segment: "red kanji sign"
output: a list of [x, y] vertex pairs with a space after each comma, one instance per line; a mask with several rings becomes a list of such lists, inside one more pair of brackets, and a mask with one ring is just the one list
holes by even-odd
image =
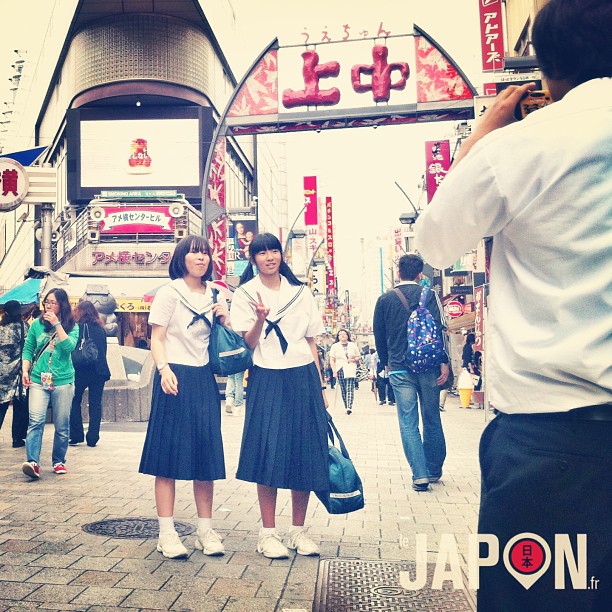
[[21, 164], [14, 160], [9, 158], [0, 158], [0, 211], [8, 212], [17, 208], [28, 193], [29, 185], [29, 180], [27, 172]]

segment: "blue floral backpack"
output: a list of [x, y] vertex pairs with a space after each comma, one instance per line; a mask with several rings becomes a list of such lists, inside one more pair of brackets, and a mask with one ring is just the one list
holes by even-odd
[[[433, 317], [425, 305], [428, 299], [430, 288], [423, 287], [417, 308], [413, 310], [409, 316], [407, 324], [407, 350], [406, 357], [409, 369], [414, 373], [423, 373], [445, 362], [446, 355], [441, 333]], [[410, 307], [403, 293], [396, 287], [395, 291], [405, 307], [410, 311]]]

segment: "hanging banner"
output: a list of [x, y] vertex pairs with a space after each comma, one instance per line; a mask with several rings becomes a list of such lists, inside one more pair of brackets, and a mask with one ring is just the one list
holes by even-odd
[[504, 44], [503, 22], [502, 15], [502, 0], [478, 0], [479, 4], [479, 15], [480, 21], [481, 43], [482, 70], [485, 72], [499, 70], [503, 70]]
[[337, 295], [337, 291], [335, 271], [334, 254], [334, 247], [332, 201], [331, 197], [325, 197], [326, 216], [326, 239], [327, 257], [326, 280], [327, 308], [332, 309], [334, 306], [334, 299]]
[[438, 187], [446, 175], [450, 167], [450, 144], [448, 140], [440, 141], [427, 141], [425, 144], [426, 170], [427, 196], [427, 202], [430, 203]]
[[485, 287], [483, 286], [474, 287], [474, 297], [475, 319], [474, 323], [475, 331], [475, 341], [473, 347], [473, 351], [484, 351], [484, 291]]
[[303, 180], [304, 188], [304, 206], [305, 204], [304, 221], [306, 226], [318, 226], [317, 194], [317, 180], [316, 176], [305, 176]]

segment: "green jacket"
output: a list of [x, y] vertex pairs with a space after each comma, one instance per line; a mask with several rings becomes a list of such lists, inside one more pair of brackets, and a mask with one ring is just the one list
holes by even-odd
[[[44, 352], [37, 360], [30, 374], [31, 381], [41, 385], [41, 372], [49, 371], [49, 359], [51, 356], [51, 369], [54, 385], [56, 386], [74, 383], [75, 374], [71, 358], [71, 354], [77, 343], [80, 329], [76, 323], [65, 340], [54, 343], [54, 347], [48, 345]], [[25, 343], [22, 358], [31, 362], [38, 352], [49, 340], [50, 334], [46, 332], [43, 323], [37, 318], [31, 325]]]

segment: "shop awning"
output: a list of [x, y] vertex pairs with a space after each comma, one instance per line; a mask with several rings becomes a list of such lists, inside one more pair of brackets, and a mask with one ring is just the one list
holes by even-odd
[[465, 313], [459, 317], [453, 318], [447, 318], [448, 331], [458, 331], [462, 329], [467, 329], [474, 328], [475, 322], [475, 313], [471, 312], [472, 313]]
[[1, 154], [0, 158], [10, 158], [18, 162], [23, 166], [29, 166], [35, 162], [47, 148], [46, 146], [40, 146], [25, 150], [6, 153]]
[[0, 305], [5, 303], [11, 300], [15, 300], [19, 302], [23, 305], [30, 304], [38, 304], [41, 285], [43, 283], [43, 279], [29, 278], [26, 281], [16, 286], [0, 297]]

